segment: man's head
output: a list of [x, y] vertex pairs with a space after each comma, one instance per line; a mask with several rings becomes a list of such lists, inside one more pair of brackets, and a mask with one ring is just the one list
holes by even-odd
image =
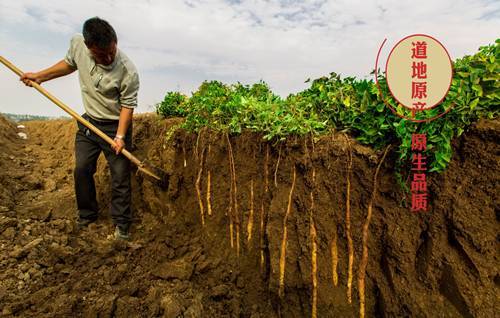
[[112, 26], [108, 22], [97, 17], [87, 19], [83, 26], [83, 33], [84, 41], [88, 49], [89, 49], [97, 64], [110, 65], [114, 60], [116, 52], [117, 42], [117, 36]]

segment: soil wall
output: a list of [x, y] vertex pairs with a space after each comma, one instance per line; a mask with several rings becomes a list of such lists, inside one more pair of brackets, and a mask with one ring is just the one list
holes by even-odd
[[[315, 308], [318, 317], [357, 317], [360, 311], [359, 272], [363, 247], [363, 229], [368, 211], [372, 205], [372, 217], [368, 229], [365, 303], [367, 317], [417, 316], [422, 317], [493, 317], [499, 310], [497, 299], [499, 284], [497, 242], [499, 214], [499, 121], [481, 121], [455, 141], [453, 160], [444, 174], [429, 174], [429, 212], [412, 214], [394, 177], [395, 153], [392, 148], [382, 163], [374, 191], [374, 175], [383, 153], [358, 144], [351, 138], [339, 133], [324, 136], [314, 142], [309, 138], [292, 138], [281, 144], [266, 143], [259, 135], [247, 133], [234, 137], [206, 130], [197, 135], [175, 129], [179, 119], [161, 120], [154, 115], [139, 115], [134, 122], [134, 154], [164, 169], [171, 175], [169, 187], [165, 192], [139, 174], [133, 176], [133, 202], [135, 217], [131, 243], [120, 244], [107, 239], [113, 228], [109, 216], [110, 182], [105, 160], [100, 158], [96, 177], [101, 217], [89, 229], [79, 233], [74, 227], [75, 209], [72, 172], [75, 123], [68, 121], [27, 122], [28, 141], [20, 140], [13, 135], [14, 126], [0, 122], [0, 144], [3, 156], [0, 177], [3, 189], [0, 216], [0, 242], [4, 248], [0, 258], [0, 299], [2, 315], [38, 316], [129, 317], [311, 317]], [[349, 235], [352, 239], [351, 304], [348, 300], [349, 263]], [[350, 230], [346, 224], [347, 202], [349, 202]]]
[[[163, 193], [146, 182], [140, 184], [140, 191], [145, 209], [155, 212], [166, 226], [173, 226], [201, 237], [208, 255], [218, 255], [240, 273], [245, 286], [242, 301], [248, 306], [267, 303], [284, 317], [305, 317], [311, 315], [312, 293], [312, 258], [317, 257], [317, 312], [319, 317], [357, 316], [359, 311], [358, 279], [362, 247], [362, 231], [373, 190], [373, 177], [382, 153], [360, 145], [341, 134], [326, 135], [313, 144], [309, 138], [293, 138], [280, 145], [265, 143], [258, 135], [250, 134], [228, 138], [223, 134], [207, 131], [195, 135], [177, 131], [168, 142], [162, 137], [168, 134], [169, 123], [144, 120], [137, 125], [137, 148], [173, 175], [168, 193]], [[394, 177], [395, 153], [391, 151], [383, 163], [377, 180], [378, 186], [373, 202], [373, 215], [369, 228], [368, 247], [369, 255], [366, 273], [366, 316], [436, 316], [492, 317], [499, 308], [495, 301], [500, 281], [496, 249], [499, 209], [498, 195], [499, 191], [499, 122], [483, 121], [456, 141], [454, 158], [445, 174], [429, 174], [430, 211], [414, 215], [404, 204], [410, 199], [401, 192]], [[347, 182], [350, 151], [352, 155], [352, 174], [350, 178], [350, 228], [354, 251], [352, 274], [352, 304], [347, 298], [348, 262], [348, 243], [346, 227]], [[337, 285], [333, 281], [332, 246], [338, 250]], [[211, 216], [207, 212], [208, 172], [212, 177], [210, 186]], [[204, 212], [204, 226], [196, 188], [197, 180]], [[231, 190], [231, 151], [234, 158], [234, 185]], [[284, 222], [287, 229], [286, 245], [283, 250]], [[289, 202], [295, 169], [296, 179], [290, 202]], [[316, 256], [312, 255], [314, 235], [315, 241]], [[285, 284], [280, 296], [280, 278]], [[317, 233], [311, 234], [311, 221]], [[231, 245], [231, 222], [233, 229], [233, 241]], [[253, 223], [249, 239], [249, 222]], [[311, 192], [314, 202], [311, 214]], [[234, 198], [231, 210], [231, 191]]]

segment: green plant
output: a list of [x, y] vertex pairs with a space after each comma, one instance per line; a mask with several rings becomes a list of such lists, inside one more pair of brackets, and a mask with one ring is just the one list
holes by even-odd
[[157, 104], [157, 113], [163, 116], [178, 116], [185, 117], [183, 128], [193, 131], [206, 127], [238, 135], [244, 129], [262, 133], [266, 140], [282, 140], [291, 135], [321, 134], [333, 129], [349, 131], [361, 143], [370, 145], [378, 149], [388, 144], [397, 144], [399, 157], [397, 171], [399, 180], [404, 184], [404, 170], [411, 158], [411, 135], [416, 132], [427, 134], [427, 164], [431, 171], [443, 171], [452, 158], [451, 140], [464, 132], [470, 124], [481, 118], [495, 118], [499, 116], [500, 94], [500, 38], [493, 44], [481, 47], [476, 54], [459, 58], [453, 63], [454, 74], [449, 93], [442, 103], [436, 108], [419, 113], [417, 119], [427, 119], [449, 110], [445, 115], [432, 121], [416, 123], [403, 119], [392, 112], [384, 103], [389, 103], [399, 115], [409, 116], [410, 112], [391, 97], [385, 79], [379, 75], [380, 90], [373, 80], [359, 80], [352, 77], [342, 78], [335, 73], [313, 80], [309, 88], [283, 99], [273, 93], [265, 82], [260, 82], [250, 86], [241, 84], [227, 85], [217, 81], [204, 82], [196, 92], [189, 98], [177, 92], [168, 92], [163, 102]]
[[161, 115], [165, 117], [181, 117], [185, 116], [188, 112], [186, 108], [186, 102], [188, 98], [184, 95], [178, 92], [168, 92], [165, 97], [164, 100], [156, 105], [156, 112]]

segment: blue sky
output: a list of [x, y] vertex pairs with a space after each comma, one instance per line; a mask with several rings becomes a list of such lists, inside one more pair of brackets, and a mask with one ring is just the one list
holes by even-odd
[[[188, 94], [197, 88], [203, 80], [217, 79], [229, 83], [238, 81], [249, 84], [263, 79], [278, 93], [283, 96], [307, 88], [306, 78], [316, 78], [334, 71], [344, 76], [368, 77], [373, 68], [377, 50], [384, 38], [389, 38], [381, 59], [400, 38], [415, 33], [425, 33], [435, 37], [443, 43], [453, 59], [476, 51], [479, 46], [494, 42], [500, 35], [500, 1], [426, 0], [419, 1], [385, 0], [370, 1], [350, 0], [313, 1], [215, 0], [155, 1], [104, 0], [72, 1], [54, 0], [48, 1], [0, 0], [0, 54], [9, 59], [24, 71], [36, 71], [47, 67], [64, 58], [71, 35], [81, 32], [81, 26], [86, 19], [96, 15], [109, 21], [118, 32], [119, 48], [129, 56], [138, 68], [141, 80], [138, 112], [153, 111], [154, 104], [161, 100], [167, 91], [178, 90]], [[57, 116], [65, 114], [37, 92], [20, 84], [14, 74], [0, 65], [0, 81], [2, 89], [0, 112], [25, 113]], [[42, 84], [51, 92], [79, 112], [83, 112], [76, 74]]]

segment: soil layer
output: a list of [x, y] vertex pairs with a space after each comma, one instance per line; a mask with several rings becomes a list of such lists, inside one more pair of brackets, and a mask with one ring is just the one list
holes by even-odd
[[[131, 242], [117, 242], [110, 238], [114, 228], [109, 214], [110, 180], [106, 160], [101, 155], [96, 176], [100, 218], [87, 229], [78, 231], [74, 223], [76, 212], [73, 188], [75, 122], [62, 120], [25, 123], [28, 140], [17, 138], [17, 127], [0, 116], [0, 246], [0, 316], [69, 317], [310, 317], [316, 311], [318, 317], [359, 317], [358, 277], [362, 252], [363, 228], [372, 196], [374, 173], [383, 153], [361, 145], [348, 136], [336, 132], [313, 141], [310, 137], [292, 138], [278, 144], [263, 142], [262, 136], [253, 133], [231, 136], [207, 130], [196, 134], [177, 129], [180, 119], [159, 120], [154, 114], [135, 116], [133, 153], [171, 174], [168, 190], [164, 191], [137, 173], [133, 177], [134, 222]], [[413, 214], [406, 205], [409, 199], [401, 190], [394, 177], [396, 154], [392, 149], [381, 166], [372, 203], [372, 216], [368, 231], [365, 300], [367, 317], [494, 317], [500, 310], [497, 299], [500, 282], [498, 255], [500, 124], [499, 120], [478, 122], [454, 142], [454, 154], [448, 170], [441, 174], [428, 174], [429, 211]], [[353, 240], [352, 303], [348, 302], [348, 236]], [[347, 201], [349, 202], [350, 228], [346, 226]]]

